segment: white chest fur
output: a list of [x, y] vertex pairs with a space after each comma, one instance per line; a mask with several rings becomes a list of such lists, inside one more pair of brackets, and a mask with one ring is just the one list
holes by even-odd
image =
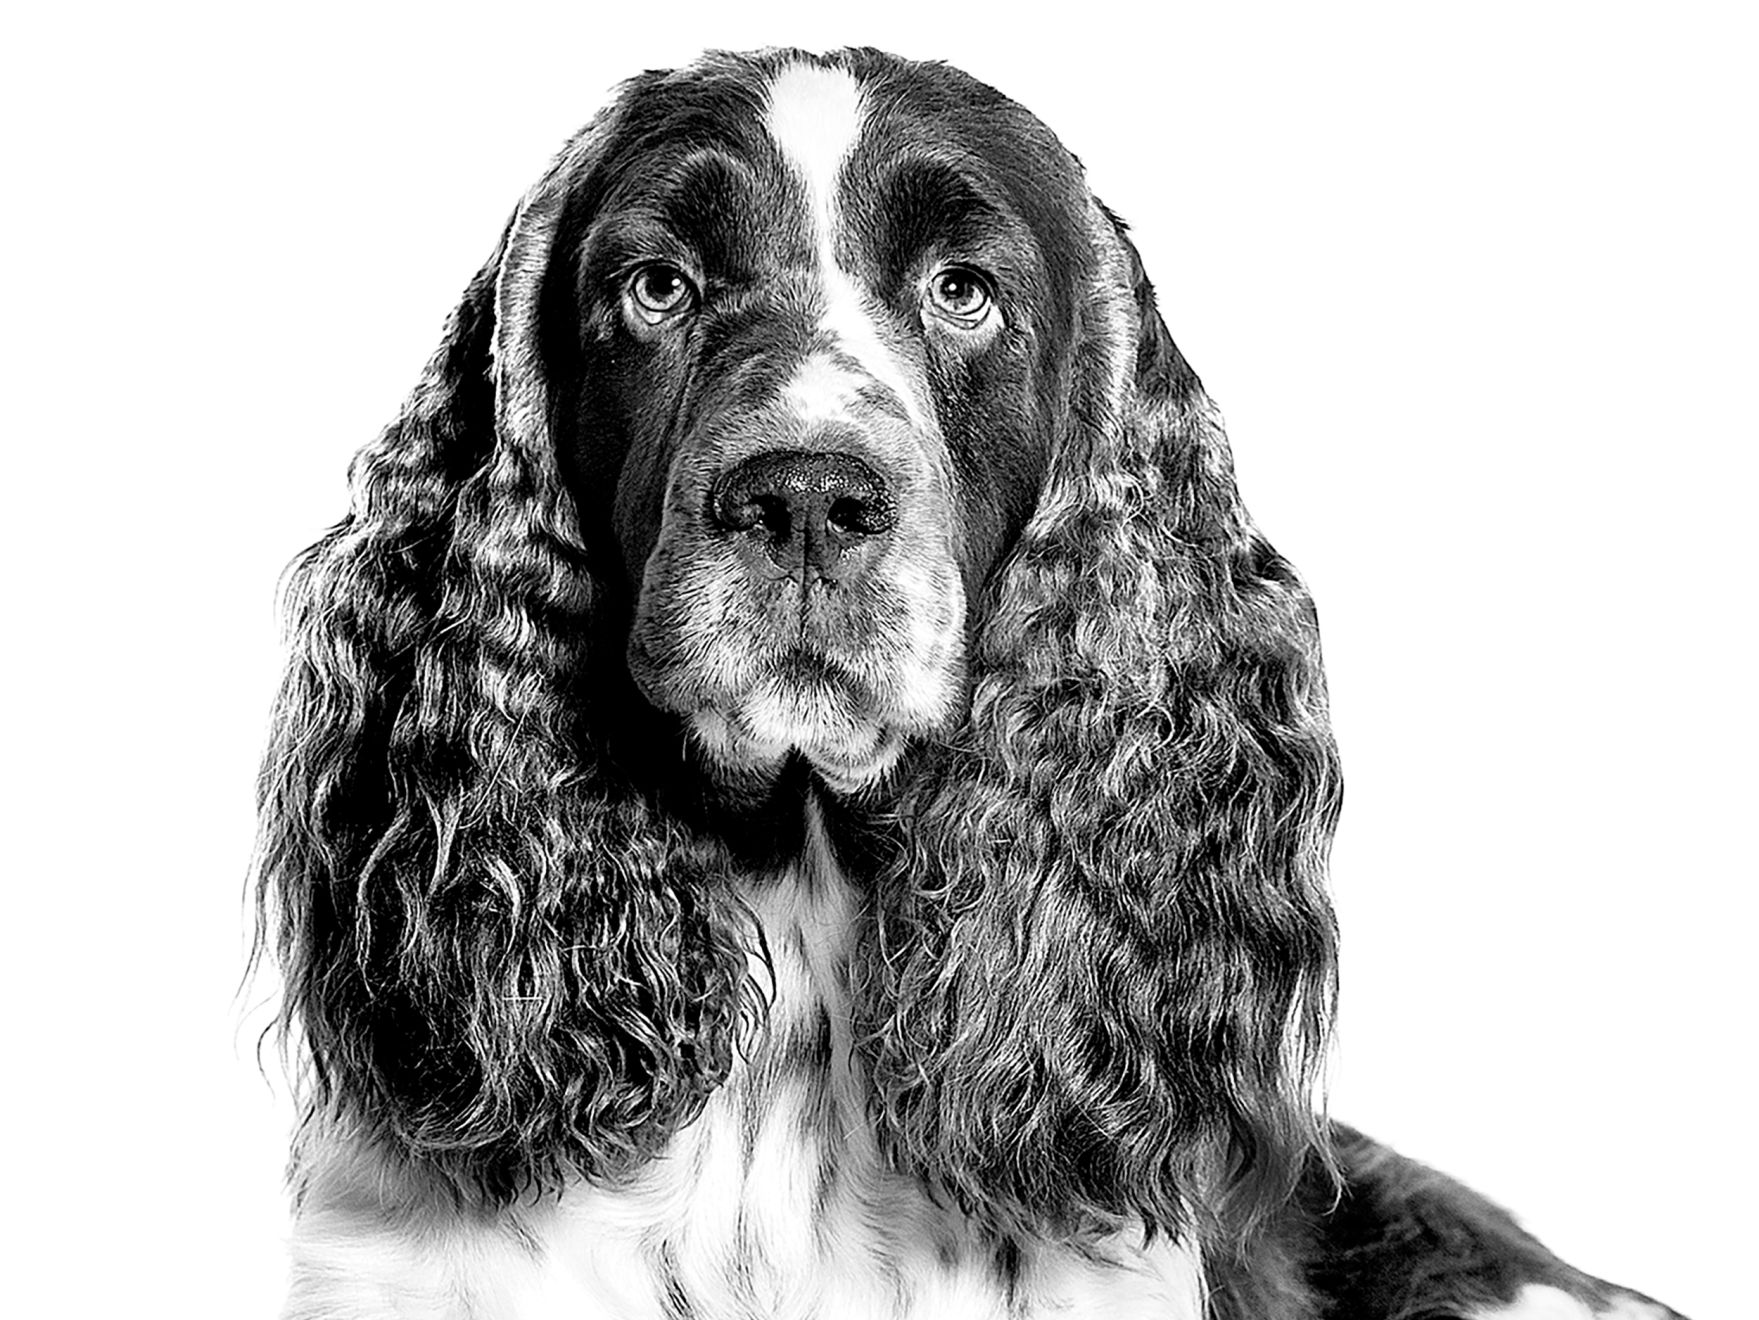
[[442, 1205], [392, 1215], [375, 1192], [385, 1175], [359, 1167], [358, 1153], [335, 1147], [317, 1153], [294, 1240], [295, 1282], [289, 1317], [492, 1317], [648, 1320], [1019, 1320], [1043, 1316], [1195, 1320], [1203, 1314], [1201, 1273], [1194, 1252], [1161, 1237], [1145, 1251], [1136, 1237], [1117, 1239], [1099, 1253], [1044, 1246], [999, 1251], [954, 1211], [934, 1203], [917, 1182], [888, 1171], [878, 1151], [866, 1109], [865, 1079], [852, 1049], [847, 975], [859, 920], [857, 895], [831, 867], [818, 866], [767, 885], [750, 895], [769, 947], [774, 995], [767, 1029], [691, 1126], [634, 1180], [610, 1189], [577, 1184], [558, 1199], [518, 1206], [492, 1220], [460, 1217]]

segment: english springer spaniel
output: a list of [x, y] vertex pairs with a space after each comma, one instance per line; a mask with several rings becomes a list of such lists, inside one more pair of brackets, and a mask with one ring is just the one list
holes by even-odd
[[354, 463], [351, 513], [300, 559], [291, 578], [292, 651], [261, 784], [260, 899], [304, 1073], [289, 1317], [954, 1318], [1389, 1320], [1406, 1317], [1664, 1317], [1669, 1310], [1565, 1266], [1484, 1199], [1319, 1116], [1311, 1092], [1333, 1006], [1335, 937], [1323, 872], [1341, 792], [1309, 595], [1245, 514], [1215, 411], [1164, 327], [1135, 248], [1055, 136], [1022, 108], [954, 69], [859, 51], [725, 55], [630, 80], [524, 197], [399, 417]]

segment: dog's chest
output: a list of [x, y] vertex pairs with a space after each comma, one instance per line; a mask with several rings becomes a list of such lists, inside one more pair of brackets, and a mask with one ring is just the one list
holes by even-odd
[[1103, 1255], [1051, 1247], [998, 1247], [953, 1210], [936, 1204], [916, 1181], [888, 1171], [874, 1140], [864, 1078], [852, 1048], [849, 1006], [850, 959], [859, 921], [854, 893], [838, 876], [789, 877], [751, 895], [769, 947], [774, 993], [767, 1032], [689, 1128], [631, 1184], [613, 1189], [577, 1188], [519, 1224], [542, 1264], [536, 1292], [553, 1296], [558, 1314], [705, 1320], [785, 1320], [796, 1317], [978, 1320], [1036, 1316], [1193, 1317], [1201, 1315], [1201, 1281], [1193, 1254], [1161, 1238], [1145, 1251], [1137, 1240], [1112, 1243]]

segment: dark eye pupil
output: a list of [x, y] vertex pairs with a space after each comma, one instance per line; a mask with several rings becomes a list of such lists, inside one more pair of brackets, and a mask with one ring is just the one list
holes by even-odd
[[643, 292], [650, 301], [662, 304], [670, 302], [680, 294], [682, 289], [682, 278], [676, 271], [662, 268], [646, 272], [643, 277]]

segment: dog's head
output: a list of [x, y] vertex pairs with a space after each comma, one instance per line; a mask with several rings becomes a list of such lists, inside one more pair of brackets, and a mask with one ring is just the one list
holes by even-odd
[[[324, 1114], [491, 1195], [574, 1171], [603, 1178], [652, 1154], [726, 1074], [752, 941], [729, 875], [751, 861], [728, 837], [739, 810], [870, 809], [888, 822], [878, 862], [856, 864], [872, 917], [857, 985], [879, 1121], [894, 1159], [994, 1221], [1041, 1229], [1121, 1216], [1175, 1223], [1203, 1180], [1288, 1169], [1313, 1134], [1305, 1091], [1329, 1000], [1331, 932], [1320, 882], [1337, 792], [1310, 606], [1295, 577], [1246, 521], [1212, 410], [1162, 326], [1134, 250], [1053, 135], [1021, 108], [954, 70], [858, 52], [722, 57], [632, 81], [527, 194], [401, 417], [355, 465], [353, 514], [303, 558], [293, 578], [294, 652], [264, 776], [263, 882]], [[719, 814], [678, 809], [679, 799], [721, 801]]]
[[963, 717], [969, 608], [1036, 505], [1048, 457], [1070, 425], [1076, 356], [1091, 335], [1120, 332], [1123, 278], [1110, 225], [1088, 196], [1075, 163], [1034, 119], [987, 88], [949, 72], [860, 55], [822, 64], [778, 58], [709, 61], [683, 73], [637, 79], [525, 204], [513, 238], [519, 274], [542, 289], [540, 339], [527, 361], [563, 422], [545, 442], [583, 522], [610, 530], [633, 603], [629, 667], [649, 702], [680, 717], [708, 768], [762, 778], [796, 754], [840, 792], [875, 784], [914, 740], [951, 733]]

